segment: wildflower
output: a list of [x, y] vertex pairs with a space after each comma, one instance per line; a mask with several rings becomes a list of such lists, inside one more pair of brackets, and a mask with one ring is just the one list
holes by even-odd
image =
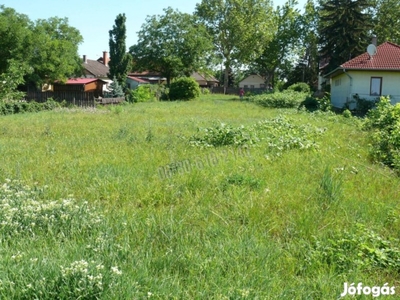
[[114, 266], [116, 267], [111, 267], [112, 272], [117, 275], [121, 275], [122, 273], [123, 272], [119, 270], [118, 267]]

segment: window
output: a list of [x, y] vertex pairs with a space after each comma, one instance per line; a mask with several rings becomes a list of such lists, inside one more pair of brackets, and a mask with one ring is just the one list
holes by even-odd
[[248, 85], [244, 85], [244, 88], [248, 88]]
[[250, 88], [253, 89], [254, 89], [254, 85], [250, 85]]
[[335, 82], [335, 86], [340, 86], [341, 84], [341, 79], [336, 79]]
[[260, 88], [265, 88], [265, 84], [260, 84]]
[[370, 95], [376, 96], [380, 96], [381, 95], [382, 85], [382, 77], [371, 77], [370, 91]]

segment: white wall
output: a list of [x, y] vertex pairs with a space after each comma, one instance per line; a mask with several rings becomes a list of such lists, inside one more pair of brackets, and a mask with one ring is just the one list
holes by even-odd
[[[362, 98], [372, 100], [376, 99], [378, 96], [371, 96], [370, 91], [371, 77], [382, 77], [382, 96], [390, 95], [393, 104], [400, 102], [400, 72], [378, 71], [353, 71], [349, 70], [345, 72], [350, 76], [348, 76], [344, 73], [337, 76], [331, 79], [331, 101], [333, 106], [340, 108], [342, 108], [346, 102], [353, 100], [353, 95], [357, 93]], [[340, 85], [337, 85], [337, 80], [341, 80]], [[350, 108], [353, 108], [355, 104], [351, 104]]]
[[260, 86], [265, 84], [265, 81], [261, 76], [257, 75], [251, 75], [239, 82], [239, 87], [242, 88], [244, 88], [246, 84], [248, 89], [252, 87], [250, 86], [254, 86], [254, 88], [259, 88], [263, 86]]

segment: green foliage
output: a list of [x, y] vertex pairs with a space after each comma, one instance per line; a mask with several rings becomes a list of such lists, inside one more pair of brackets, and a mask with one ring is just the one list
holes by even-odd
[[350, 232], [346, 230], [340, 233], [335, 233], [331, 238], [324, 240], [316, 240], [313, 249], [307, 255], [306, 261], [311, 264], [326, 264], [333, 267], [336, 272], [343, 273], [349, 272], [349, 270], [359, 269], [365, 271], [370, 271], [378, 269], [389, 269], [398, 270], [400, 267], [400, 255], [399, 240], [392, 238], [386, 238], [367, 228], [359, 223], [355, 232]]
[[274, 152], [278, 153], [290, 149], [316, 149], [318, 146], [313, 139], [324, 131], [319, 129], [313, 128], [309, 126], [296, 126], [289, 120], [283, 117], [278, 117], [274, 119], [261, 121], [251, 126], [241, 126], [236, 128], [224, 123], [217, 124], [212, 127], [207, 128], [203, 130], [203, 135], [195, 135], [190, 138], [190, 144], [202, 147], [217, 147], [230, 145], [239, 146], [253, 146], [260, 143], [265, 145], [269, 152]]
[[397, 30], [398, 26], [398, 21], [400, 18], [400, 2], [396, 0], [378, 0], [374, 2], [375, 9], [374, 22], [375, 27], [374, 27], [373, 31], [377, 38], [379, 44], [388, 41], [398, 44], [400, 44], [400, 32]]
[[[32, 187], [15, 180], [7, 179], [5, 183], [0, 186], [0, 217], [2, 221], [0, 225], [0, 234], [1, 240], [9, 245], [18, 239], [34, 244], [39, 240], [42, 248], [48, 246], [42, 239], [47, 238], [54, 241], [59, 240], [74, 239], [78, 236], [92, 242], [96, 241], [96, 252], [102, 251], [100, 242], [102, 238], [98, 231], [104, 229], [105, 219], [98, 209], [89, 206], [87, 202], [81, 203], [72, 198], [51, 201], [44, 199], [45, 188], [36, 185]], [[4, 298], [23, 299], [33, 299], [40, 295], [40, 299], [97, 299], [114, 288], [118, 284], [119, 278], [122, 273], [117, 266], [105, 266], [101, 261], [92, 259], [88, 261], [83, 259], [69, 263], [65, 260], [55, 268], [54, 263], [54, 258], [44, 257], [27, 257], [28, 248], [14, 253], [10, 253], [9, 260], [3, 257], [2, 262], [17, 264], [18, 268], [9, 267], [7, 276], [2, 276], [0, 282], [0, 296]], [[89, 250], [91, 245], [87, 245]], [[4, 272], [0, 268], [0, 273]]]
[[0, 74], [0, 102], [6, 102], [16, 100], [20, 100], [24, 97], [24, 93], [17, 91], [17, 86], [24, 83], [24, 76], [27, 72], [23, 65], [22, 66], [14, 60], [8, 60], [8, 67], [7, 72]]
[[371, 150], [370, 151], [371, 157], [376, 161], [381, 162], [400, 171], [400, 104], [391, 105], [389, 97], [381, 97], [375, 109], [369, 111], [366, 120], [364, 124], [364, 128], [370, 131]]
[[342, 190], [342, 182], [338, 175], [333, 173], [331, 169], [327, 167], [324, 171], [323, 175], [320, 182], [320, 189], [319, 198], [321, 202], [323, 210], [329, 209], [332, 205], [336, 203], [341, 199], [343, 191]]
[[208, 0], [203, 0], [196, 5], [196, 10], [195, 14], [206, 27], [210, 35], [217, 54], [221, 57], [225, 67], [224, 86], [228, 88], [228, 83], [229, 71], [235, 62], [242, 64], [252, 62], [254, 58], [261, 54], [266, 44], [271, 38], [271, 27], [276, 28], [272, 22], [272, 7], [270, 1], [258, 0], [226, 0], [222, 1]]
[[68, 78], [81, 74], [82, 68], [81, 59], [78, 55], [78, 47], [84, 41], [79, 30], [69, 25], [67, 18], [60, 18], [54, 17], [46, 20], [37, 20], [34, 27], [33, 32], [34, 55], [28, 61], [33, 70], [28, 79], [32, 82], [39, 86], [44, 83], [58, 81], [65, 82]]
[[84, 40], [77, 29], [69, 25], [67, 18], [50, 18], [46, 20], [40, 19], [35, 22], [30, 21], [26, 15], [19, 14], [13, 9], [0, 6], [0, 74], [8, 71], [10, 67], [9, 62], [13, 61], [18, 64], [20, 68], [24, 70], [24, 75], [27, 81], [35, 83], [38, 86], [45, 82], [52, 82], [56, 80], [63, 81], [81, 71], [81, 60], [77, 54], [79, 45]]
[[110, 88], [111, 92], [106, 94], [106, 98], [111, 98], [124, 97], [125, 94], [124, 93], [122, 86], [121, 86], [116, 78], [117, 77], [114, 77], [112, 83], [110, 84]]
[[370, 40], [368, 28], [372, 28], [372, 18], [368, 9], [370, 6], [370, 0], [364, 0], [350, 1], [346, 0], [330, 0], [321, 2], [320, 13], [319, 43], [321, 46], [322, 59], [328, 60], [330, 64], [322, 70], [327, 73], [333, 70], [343, 63], [365, 52], [365, 50]]
[[350, 110], [349, 109], [345, 109], [342, 113], [343, 117], [347, 118], [351, 118], [352, 116], [352, 114]]
[[261, 52], [252, 63], [254, 67], [260, 74], [264, 74], [267, 80], [267, 84], [275, 85], [276, 79], [282, 75], [281, 77], [286, 77], [287, 74], [292, 68], [293, 53], [298, 53], [298, 55], [303, 55], [303, 53], [298, 52], [302, 45], [301, 44], [300, 37], [304, 29], [300, 24], [302, 17], [298, 9], [295, 7], [296, 3], [295, 1], [286, 1], [284, 5], [278, 7], [271, 13], [272, 17], [272, 23], [268, 29], [272, 34], [272, 39], [266, 41]]
[[298, 108], [304, 100], [308, 95], [303, 93], [300, 93], [292, 91], [284, 91], [282, 92], [268, 93], [249, 97], [248, 100], [262, 106], [272, 108]]
[[131, 102], [148, 102], [153, 100], [154, 98], [154, 94], [152, 90], [150, 85], [141, 85], [134, 89], [129, 91], [128, 101]]
[[355, 109], [358, 114], [363, 115], [364, 115], [370, 110], [376, 106], [376, 103], [380, 100], [369, 100], [362, 98], [357, 94], [353, 95], [353, 97], [356, 104], [356, 108]]
[[169, 99], [172, 100], [190, 100], [198, 98], [200, 95], [200, 88], [198, 84], [193, 78], [189, 77], [181, 77], [183, 78], [179, 78], [172, 83], [169, 90]]
[[290, 90], [297, 92], [306, 93], [310, 93], [310, 88], [308, 84], [304, 82], [298, 82], [300, 83], [296, 83], [288, 87], [287, 89]]
[[112, 30], [109, 31], [110, 62], [109, 63], [109, 78], [116, 78], [120, 86], [125, 87], [127, 74], [130, 70], [132, 58], [126, 51], [126, 19], [125, 14], [119, 14], [116, 18]]
[[330, 96], [326, 94], [323, 98], [318, 98], [311, 96], [306, 96], [305, 100], [301, 102], [300, 107], [305, 107], [307, 110], [312, 111], [320, 110], [321, 111], [331, 111], [332, 107], [331, 103]]
[[169, 86], [173, 78], [181, 76], [189, 76], [192, 72], [197, 70], [206, 65], [206, 60], [208, 53], [212, 46], [208, 35], [205, 29], [201, 24], [197, 23], [195, 18], [191, 14], [177, 12], [170, 7], [164, 10], [164, 15], [157, 15], [148, 18], [138, 33], [138, 43], [130, 47], [129, 51], [133, 58], [135, 70], [146, 70], [158, 72], [167, 79], [167, 85]]
[[0, 102], [0, 115], [6, 115], [22, 113], [31, 112], [36, 112], [50, 110], [61, 107], [60, 103], [59, 103], [55, 101], [50, 98], [48, 101], [42, 103], [32, 102], [14, 101]]

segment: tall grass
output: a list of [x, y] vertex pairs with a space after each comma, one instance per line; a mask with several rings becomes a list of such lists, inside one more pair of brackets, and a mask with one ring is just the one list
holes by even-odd
[[[62, 110], [4, 117], [0, 119], [0, 179], [6, 192], [2, 194], [2, 222], [10, 219], [25, 225], [8, 227], [1, 222], [0, 273], [0, 296], [6, 299], [97, 299], [336, 299], [342, 291], [344, 281], [361, 282], [365, 285], [396, 285], [399, 279], [397, 258], [399, 218], [398, 192], [399, 180], [389, 169], [369, 163], [366, 133], [360, 130], [360, 121], [327, 113], [308, 113], [295, 110], [274, 110], [222, 96], [208, 95], [196, 101], [139, 103], [115, 109], [77, 110]], [[298, 128], [309, 128], [318, 133], [309, 137], [315, 147], [289, 147], [271, 148], [272, 140], [280, 138], [277, 127], [250, 148], [248, 155], [238, 155], [237, 148], [231, 145], [204, 148], [191, 145], [190, 138], [217, 122], [236, 128], [251, 128], [257, 122], [276, 119], [279, 115], [284, 117], [288, 129], [283, 135], [291, 141], [308, 133]], [[179, 162], [204, 160], [214, 154], [218, 160], [191, 168], [190, 172], [177, 172], [167, 178], [160, 178], [158, 168]], [[374, 250], [375, 256], [363, 256], [367, 264], [358, 264], [342, 244], [331, 244], [336, 239], [352, 239], [351, 250], [360, 242]], [[391, 260], [378, 259], [379, 239], [386, 242], [385, 250]], [[8, 188], [7, 178], [18, 181], [14, 189]], [[324, 255], [324, 251], [337, 251], [337, 256]], [[352, 258], [343, 263], [341, 256]]]

